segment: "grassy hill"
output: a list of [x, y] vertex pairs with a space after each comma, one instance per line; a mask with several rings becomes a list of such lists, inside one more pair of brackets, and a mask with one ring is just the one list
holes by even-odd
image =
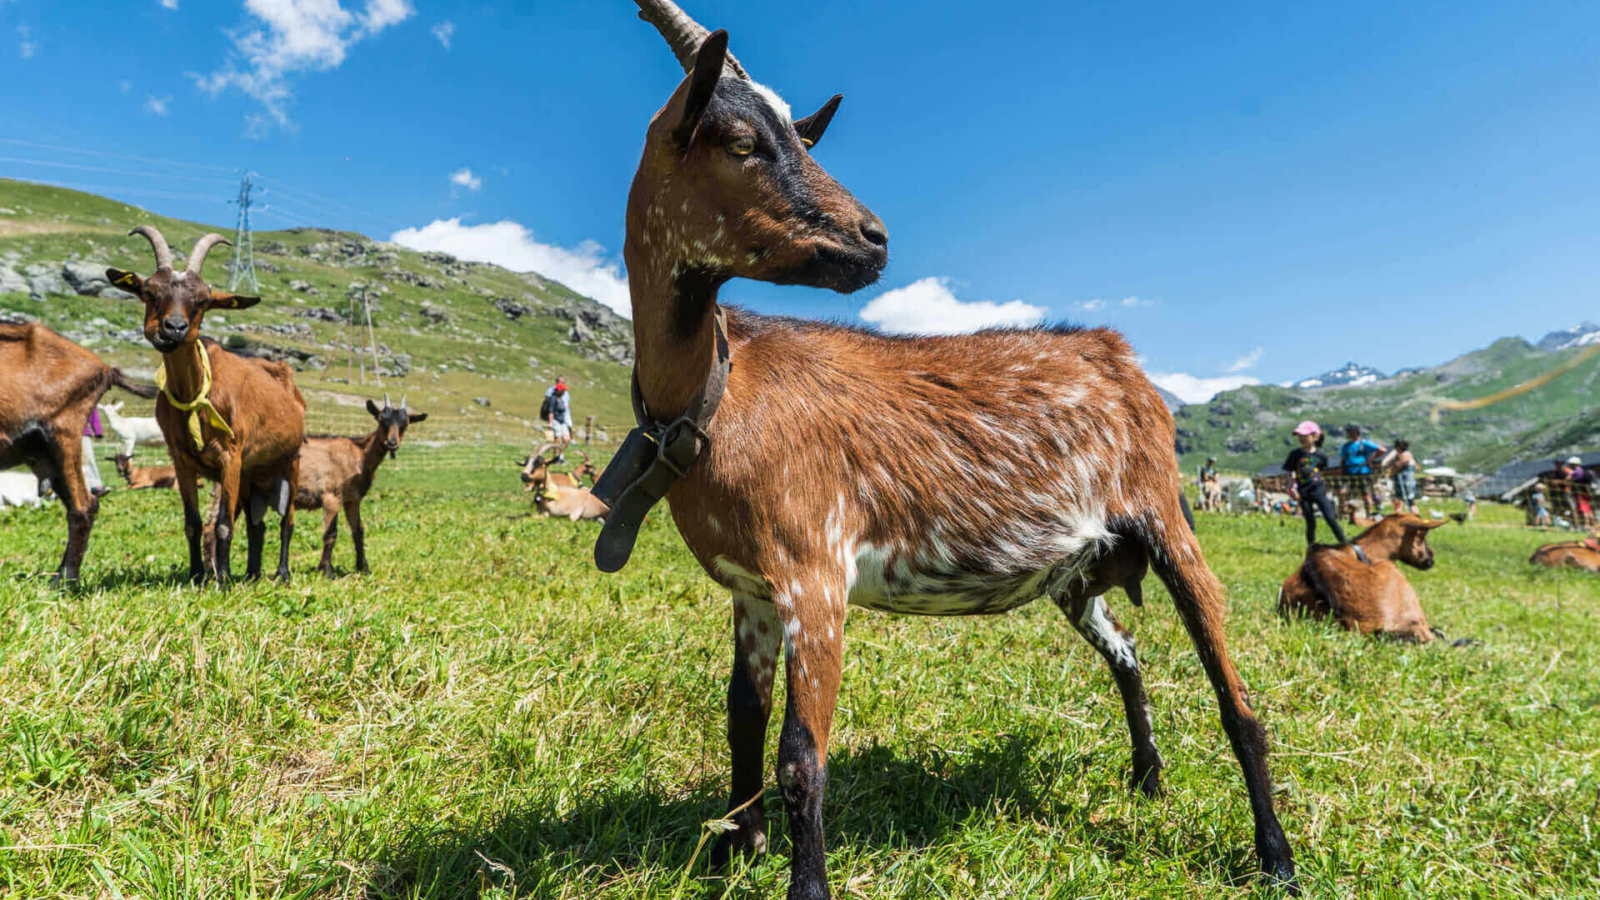
[[1176, 415], [1184, 466], [1192, 468], [1208, 455], [1215, 455], [1229, 468], [1245, 470], [1281, 460], [1289, 450], [1288, 432], [1302, 419], [1316, 419], [1329, 432], [1357, 422], [1383, 443], [1405, 435], [1419, 458], [1433, 458], [1464, 471], [1488, 471], [1510, 461], [1563, 454], [1600, 445], [1600, 356], [1590, 356], [1580, 365], [1527, 392], [1477, 410], [1442, 413], [1436, 424], [1429, 415], [1439, 399], [1477, 399], [1561, 368], [1585, 352], [1583, 347], [1549, 353], [1519, 338], [1504, 338], [1487, 347], [1466, 354], [1437, 367], [1414, 371], [1370, 385], [1309, 390], [1260, 385], [1224, 392], [1208, 403], [1184, 406]]
[[[573, 389], [575, 418], [594, 413], [616, 438], [631, 418], [627, 396], [632, 349], [631, 323], [552, 280], [487, 264], [461, 262], [445, 254], [421, 253], [348, 232], [296, 229], [255, 233], [255, 258], [264, 302], [249, 310], [207, 316], [203, 333], [244, 352], [287, 359], [296, 369], [312, 429], [355, 432], [368, 428], [371, 420], [360, 408], [365, 398], [409, 394], [410, 405], [430, 412], [427, 438], [482, 436], [496, 441], [519, 442], [532, 437], [544, 386], [563, 374]], [[179, 257], [207, 230], [232, 236], [232, 228], [171, 219], [116, 201], [67, 189], [0, 179], [0, 319], [35, 318], [89, 347], [113, 364], [149, 374], [159, 357], [140, 334], [142, 305], [116, 288], [81, 296], [61, 269], [76, 262], [83, 274], [113, 266], [150, 274], [154, 259], [145, 240], [125, 234], [141, 222], [159, 227]], [[364, 385], [352, 364], [351, 343], [366, 341], [365, 331], [346, 321], [352, 285], [369, 285], [374, 299], [373, 323], [383, 383], [369, 370]], [[218, 246], [207, 259], [206, 276], [212, 287], [225, 286], [232, 250]], [[130, 413], [151, 404], [129, 398]]]

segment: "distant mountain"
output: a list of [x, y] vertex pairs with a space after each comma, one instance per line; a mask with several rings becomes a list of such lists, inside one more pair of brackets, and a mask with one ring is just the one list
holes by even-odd
[[1540, 349], [1551, 352], [1598, 343], [1600, 343], [1600, 325], [1590, 321], [1585, 321], [1579, 325], [1563, 330], [1551, 332], [1541, 339], [1537, 345]]
[[1381, 371], [1353, 362], [1347, 362], [1344, 366], [1310, 378], [1306, 378], [1292, 383], [1292, 387], [1303, 389], [1311, 389], [1341, 386], [1359, 386], [1371, 384], [1387, 378]]
[[[1213, 454], [1226, 468], [1249, 471], [1284, 458], [1291, 446], [1289, 431], [1302, 419], [1316, 420], [1332, 435], [1349, 422], [1359, 424], [1373, 438], [1387, 445], [1397, 436], [1407, 437], [1417, 457], [1450, 465], [1462, 471], [1490, 471], [1507, 462], [1600, 449], [1600, 356], [1582, 343], [1600, 344], [1592, 325], [1564, 331], [1566, 349], [1544, 350], [1520, 338], [1507, 338], [1434, 367], [1403, 371], [1390, 377], [1352, 365], [1335, 372], [1352, 372], [1348, 386], [1365, 374], [1377, 375], [1358, 390], [1326, 390], [1332, 385], [1298, 386], [1253, 385], [1221, 393], [1207, 403], [1186, 405], [1175, 413], [1179, 449], [1186, 467]], [[1549, 374], [1549, 380], [1474, 410], [1442, 412], [1436, 423], [1431, 415], [1439, 399], [1478, 400]], [[1336, 435], [1328, 446], [1337, 447]]]
[[1153, 385], [1170, 412], [1175, 412], [1184, 405], [1184, 402], [1176, 395], [1158, 385]]

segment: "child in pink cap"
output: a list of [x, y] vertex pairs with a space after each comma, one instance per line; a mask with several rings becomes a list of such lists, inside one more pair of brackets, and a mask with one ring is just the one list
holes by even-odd
[[[1283, 470], [1293, 474], [1301, 512], [1306, 522], [1306, 539], [1309, 546], [1316, 543], [1316, 517], [1319, 511], [1332, 530], [1340, 546], [1348, 545], [1348, 541], [1337, 519], [1333, 503], [1326, 493], [1322, 472], [1328, 465], [1328, 459], [1320, 450], [1324, 436], [1316, 421], [1304, 420], [1292, 431], [1299, 443], [1298, 447], [1291, 451], [1283, 465]], [[1358, 557], [1363, 555], [1357, 547]]]

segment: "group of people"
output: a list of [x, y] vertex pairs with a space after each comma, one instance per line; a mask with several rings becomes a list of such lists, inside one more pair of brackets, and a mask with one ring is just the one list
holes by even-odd
[[[1365, 502], [1368, 510], [1377, 511], [1381, 504], [1377, 489], [1379, 474], [1387, 475], [1392, 483], [1394, 512], [1418, 513], [1417, 462], [1406, 439], [1397, 439], [1390, 449], [1362, 435], [1360, 427], [1353, 424], [1345, 428], [1345, 440], [1338, 451], [1341, 475], [1351, 480], [1351, 491]], [[1330, 466], [1329, 459], [1322, 451], [1325, 435], [1316, 421], [1306, 420], [1298, 424], [1291, 434], [1299, 445], [1288, 454], [1282, 468], [1292, 476], [1291, 488], [1305, 522], [1307, 544], [1315, 544], [1318, 514], [1325, 520], [1341, 546], [1349, 542], [1339, 522], [1334, 503], [1328, 492], [1324, 474]]]
[[1560, 484], [1562, 491], [1570, 497], [1570, 512], [1574, 519], [1572, 525], [1581, 528], [1593, 529], [1597, 525], [1593, 502], [1591, 498], [1595, 485], [1600, 482], [1600, 474], [1585, 467], [1580, 457], [1574, 456], [1564, 460], [1554, 460], [1552, 469], [1541, 474], [1528, 493], [1529, 518], [1534, 526], [1549, 526], [1555, 523], [1549, 493], [1554, 485]]

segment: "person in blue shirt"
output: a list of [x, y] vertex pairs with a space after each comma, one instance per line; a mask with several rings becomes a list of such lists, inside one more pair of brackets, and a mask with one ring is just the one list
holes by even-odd
[[1363, 499], [1370, 516], [1378, 517], [1380, 509], [1372, 467], [1374, 461], [1383, 456], [1387, 451], [1383, 446], [1362, 437], [1360, 427], [1354, 423], [1345, 428], [1346, 441], [1340, 448], [1341, 469], [1344, 475], [1353, 478], [1353, 486]]

